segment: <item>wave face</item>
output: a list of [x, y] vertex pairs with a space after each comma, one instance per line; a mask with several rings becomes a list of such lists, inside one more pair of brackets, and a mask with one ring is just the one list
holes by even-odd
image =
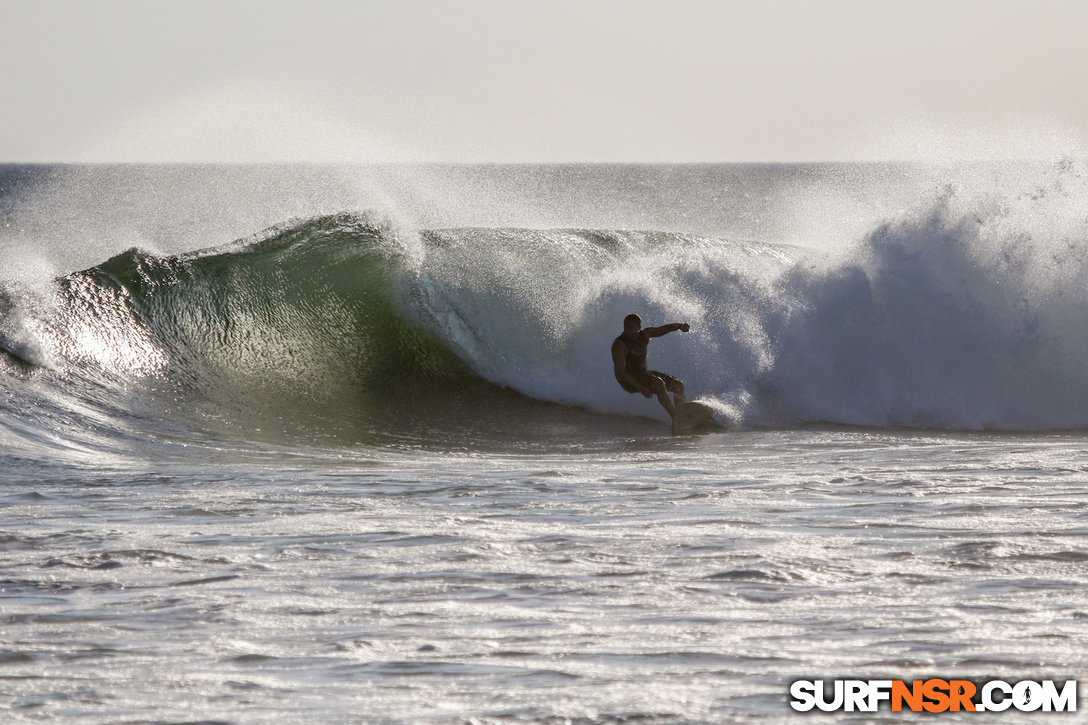
[[8, 288], [2, 297], [0, 330], [9, 387], [49, 375], [52, 403], [74, 420], [91, 407], [105, 415], [135, 415], [233, 428], [326, 431], [346, 427], [348, 436], [376, 434], [425, 436], [445, 423], [454, 428], [491, 416], [490, 434], [531, 429], [534, 420], [581, 414], [561, 406], [603, 413], [664, 417], [655, 403], [623, 392], [612, 377], [609, 347], [627, 313], [637, 310], [648, 324], [688, 321], [694, 331], [653, 341], [650, 365], [682, 377], [692, 395], [707, 400], [733, 425], [786, 427], [813, 424], [1021, 430], [1088, 427], [1088, 193], [1083, 168], [1067, 163], [1024, 193], [976, 193], [950, 187], [832, 255], [790, 246], [663, 232], [462, 228], [406, 232], [367, 214], [334, 214], [284, 224], [224, 247], [166, 257], [133, 250], [58, 280], [50, 296]]
[[302, 424], [309, 435], [331, 421], [365, 435], [367, 426], [381, 423], [380, 412], [396, 403], [403, 407], [436, 392], [461, 393], [479, 383], [452, 353], [396, 309], [412, 265], [397, 235], [366, 216], [342, 214], [282, 225], [224, 247], [162, 258], [132, 248], [92, 268], [58, 280], [55, 302], [43, 306], [47, 314], [21, 328], [34, 334], [19, 357], [63, 371], [66, 383], [82, 398], [87, 390], [106, 388], [130, 398], [136, 383], [141, 405], [217, 427], [255, 431], [289, 430]]

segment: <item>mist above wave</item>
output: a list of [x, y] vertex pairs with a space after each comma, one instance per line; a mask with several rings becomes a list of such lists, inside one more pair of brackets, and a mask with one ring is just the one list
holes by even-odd
[[61, 277], [49, 296], [8, 284], [2, 328], [7, 346], [22, 357], [58, 361], [60, 370], [98, 369], [199, 404], [205, 416], [290, 419], [300, 416], [387, 420], [398, 399], [426, 419], [427, 406], [458, 410], [481, 400], [536, 400], [600, 412], [664, 417], [653, 403], [625, 393], [613, 382], [608, 349], [624, 315], [637, 310], [648, 324], [689, 321], [694, 331], [653, 342], [650, 366], [673, 373], [735, 424], [789, 427], [815, 423], [965, 429], [1034, 429], [1088, 426], [1088, 284], [1085, 167], [1068, 162], [1032, 172], [1030, 181], [987, 175], [945, 186], [848, 243], [796, 246], [670, 231], [456, 227], [416, 231], [376, 214], [334, 214], [296, 220], [220, 248], [165, 256], [132, 249], [86, 270]]

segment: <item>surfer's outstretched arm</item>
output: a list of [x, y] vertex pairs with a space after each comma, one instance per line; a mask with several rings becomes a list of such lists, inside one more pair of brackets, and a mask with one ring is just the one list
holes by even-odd
[[642, 330], [649, 338], [659, 337], [674, 331], [690, 332], [690, 325], [687, 323], [670, 323], [663, 326], [642, 328]]

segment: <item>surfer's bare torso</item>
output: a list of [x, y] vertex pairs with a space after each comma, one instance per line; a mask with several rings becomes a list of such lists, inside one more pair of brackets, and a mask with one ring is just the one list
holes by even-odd
[[[655, 395], [671, 417], [675, 415], [675, 404], [684, 401], [684, 389], [682, 381], [665, 373], [648, 369], [646, 359], [650, 339], [676, 331], [689, 332], [690, 326], [686, 323], [672, 323], [657, 327], [642, 328], [639, 316], [633, 314], [624, 319], [624, 332], [613, 341], [612, 350], [614, 373], [618, 383], [629, 393], [640, 393], [649, 399]], [[670, 400], [669, 392], [674, 395]]]

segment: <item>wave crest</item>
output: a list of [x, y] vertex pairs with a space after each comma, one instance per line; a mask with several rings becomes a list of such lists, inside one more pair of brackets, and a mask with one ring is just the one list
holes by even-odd
[[627, 313], [638, 311], [648, 324], [689, 321], [693, 333], [671, 335], [651, 345], [651, 365], [683, 378], [690, 393], [710, 401], [732, 422], [760, 426], [792, 426], [816, 423], [973, 429], [1037, 429], [1088, 426], [1088, 222], [1083, 213], [1088, 192], [1083, 167], [1067, 164], [1027, 190], [948, 188], [832, 257], [799, 248], [664, 232], [471, 228], [404, 232], [368, 214], [340, 214], [290, 222], [224, 247], [164, 258], [133, 249], [59, 281], [57, 301], [16, 324], [10, 294], [4, 314], [4, 345], [15, 352], [33, 347], [25, 338], [37, 335], [39, 357], [58, 356], [76, 372], [93, 368], [140, 383], [160, 400], [181, 400], [214, 418], [291, 421], [303, 416], [383, 422], [408, 411], [418, 420], [475, 415], [492, 404], [507, 408], [532, 399], [603, 412], [665, 417], [656, 404], [626, 393], [613, 381], [609, 347]]

